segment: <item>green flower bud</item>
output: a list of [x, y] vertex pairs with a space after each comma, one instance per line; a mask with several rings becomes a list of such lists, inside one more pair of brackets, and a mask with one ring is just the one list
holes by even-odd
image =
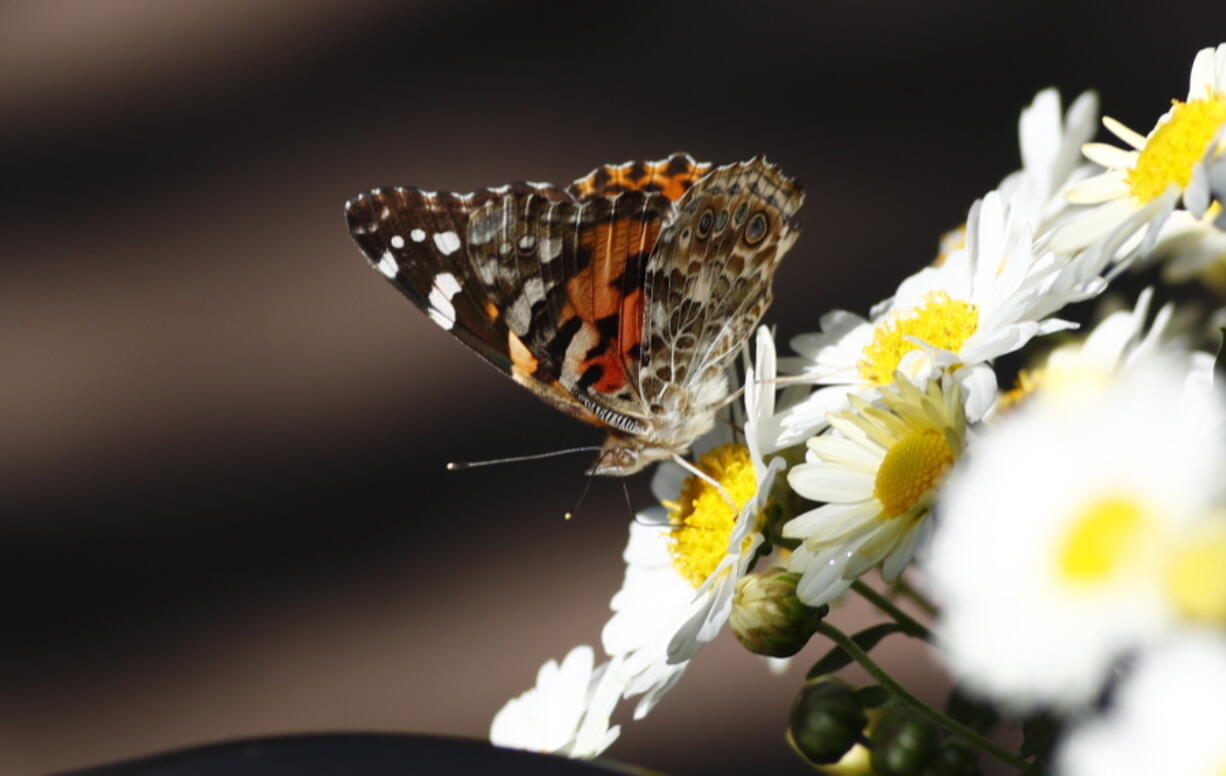
[[922, 776], [981, 776], [982, 770], [977, 757], [965, 747], [952, 741], [947, 741], [928, 765], [922, 772]]
[[738, 580], [730, 617], [730, 626], [737, 639], [752, 653], [774, 657], [787, 657], [795, 654], [805, 645], [828, 610], [826, 606], [815, 608], [804, 605], [796, 595], [796, 586], [800, 576], [775, 566], [765, 572], [748, 574]]
[[867, 719], [853, 688], [837, 679], [823, 678], [808, 682], [801, 690], [792, 707], [787, 735], [789, 743], [804, 759], [817, 764], [835, 764], [861, 739]]
[[926, 773], [925, 769], [936, 756], [940, 743], [939, 733], [934, 726], [911, 710], [899, 707], [885, 709], [874, 728], [871, 738], [871, 762], [874, 772], [883, 776], [921, 776]]

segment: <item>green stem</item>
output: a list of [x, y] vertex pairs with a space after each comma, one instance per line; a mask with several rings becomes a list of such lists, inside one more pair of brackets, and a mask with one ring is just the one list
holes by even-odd
[[930, 616], [935, 616], [937, 611], [935, 606], [921, 593], [909, 584], [905, 579], [900, 577], [894, 587], [897, 592], [913, 601], [924, 613]]
[[823, 634], [846, 652], [867, 672], [897, 698], [931, 721], [972, 746], [1020, 770], [1026, 769], [1028, 765], [1026, 761], [1010, 753], [983, 736], [918, 699], [898, 683], [893, 677], [874, 661], [846, 634], [828, 622], [819, 623], [817, 631]]
[[931, 641], [932, 633], [926, 626], [913, 618], [890, 601], [878, 591], [857, 579], [851, 586], [854, 591], [897, 622], [907, 635]]

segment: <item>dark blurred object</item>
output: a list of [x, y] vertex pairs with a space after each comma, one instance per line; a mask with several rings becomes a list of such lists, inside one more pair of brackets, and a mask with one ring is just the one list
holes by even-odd
[[67, 773], [62, 776], [335, 776], [339, 774], [360, 774], [364, 776], [453, 776], [464, 773], [529, 774], [551, 775], [632, 773], [636, 770], [494, 747], [487, 743], [434, 737], [361, 734], [254, 739], [207, 746]]

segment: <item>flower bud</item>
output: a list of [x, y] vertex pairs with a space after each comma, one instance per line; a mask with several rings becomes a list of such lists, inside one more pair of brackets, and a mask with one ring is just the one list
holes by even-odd
[[947, 740], [922, 772], [922, 776], [982, 776], [982, 771], [977, 758], [973, 753], [960, 744]]
[[787, 736], [792, 747], [808, 761], [818, 764], [836, 763], [861, 739], [867, 719], [854, 690], [840, 680], [824, 677], [807, 683], [798, 694], [791, 711]]
[[874, 772], [883, 776], [919, 776], [926, 773], [940, 746], [939, 733], [930, 723], [911, 710], [900, 707], [887, 708], [871, 732], [871, 762]]
[[730, 626], [737, 639], [752, 653], [773, 657], [787, 657], [795, 654], [805, 645], [828, 610], [826, 606], [815, 608], [804, 605], [795, 594], [800, 575], [775, 567], [763, 572], [744, 575], [737, 583], [730, 618]]

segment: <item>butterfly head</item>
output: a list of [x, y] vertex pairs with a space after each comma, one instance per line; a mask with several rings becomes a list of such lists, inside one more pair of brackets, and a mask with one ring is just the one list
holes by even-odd
[[655, 443], [643, 437], [615, 432], [609, 434], [601, 448], [599, 457], [589, 469], [587, 474], [606, 476], [628, 476], [638, 472], [652, 463], [672, 459], [679, 451], [667, 446]]

